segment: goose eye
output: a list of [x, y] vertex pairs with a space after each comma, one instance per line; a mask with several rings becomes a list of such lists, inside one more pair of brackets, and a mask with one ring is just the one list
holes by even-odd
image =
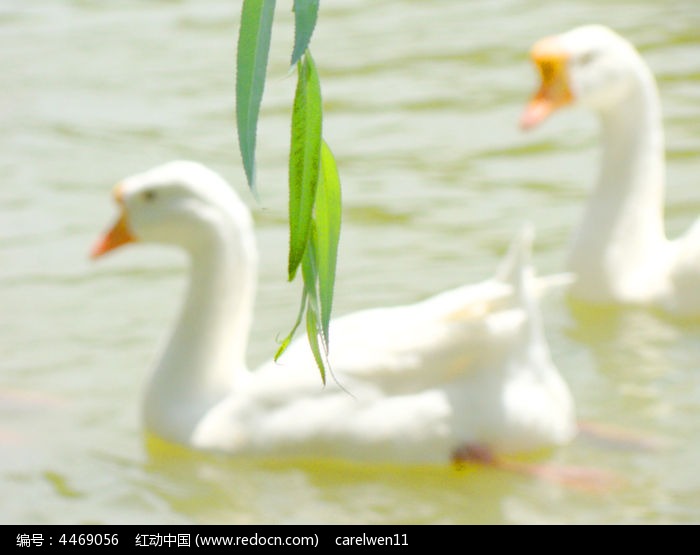
[[147, 190], [146, 190], [142, 193], [142, 197], [145, 201], [150, 202], [154, 200], [155, 200], [156, 196], [157, 196], [155, 191], [150, 189]]

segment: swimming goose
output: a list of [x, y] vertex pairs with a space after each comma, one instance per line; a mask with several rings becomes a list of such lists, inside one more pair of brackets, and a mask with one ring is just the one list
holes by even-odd
[[469, 459], [473, 453], [515, 453], [566, 444], [576, 435], [574, 403], [565, 383], [552, 362], [543, 331], [535, 290], [544, 286], [533, 277], [529, 257], [531, 232], [524, 232], [516, 240], [494, 278], [439, 294], [415, 304], [364, 310], [335, 319], [331, 324], [330, 361], [337, 381], [322, 385], [305, 338], [294, 341], [280, 361], [265, 363], [257, 371], [248, 371], [245, 357], [256, 285], [257, 254], [251, 216], [246, 206], [220, 176], [196, 162], [176, 161], [128, 178], [115, 187], [114, 196], [121, 212], [117, 222], [93, 245], [93, 258], [135, 241], [160, 243], [181, 248], [189, 255], [189, 288], [176, 324], [156, 363], [142, 406], [145, 428], [166, 440], [201, 449], [256, 456], [345, 458], [365, 461], [411, 463], [441, 463]]
[[582, 105], [598, 114], [601, 126], [602, 158], [596, 185], [570, 249], [568, 266], [577, 276], [570, 295], [595, 303], [618, 303], [655, 306], [671, 314], [685, 317], [700, 315], [700, 223], [696, 222], [686, 234], [674, 240], [667, 240], [663, 213], [665, 180], [664, 143], [659, 95], [653, 74], [631, 43], [603, 25], [589, 25], [537, 41], [530, 52], [541, 77], [542, 85], [521, 116], [521, 127], [529, 129], [539, 124], [557, 109], [574, 104]]

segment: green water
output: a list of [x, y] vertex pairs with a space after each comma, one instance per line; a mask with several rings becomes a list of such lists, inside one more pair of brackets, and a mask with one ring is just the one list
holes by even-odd
[[[349, 464], [260, 462], [206, 456], [145, 440], [139, 422], [139, 402], [151, 356], [175, 314], [183, 288], [183, 259], [178, 253], [147, 246], [125, 250], [96, 264], [86, 258], [91, 243], [114, 216], [110, 187], [124, 176], [177, 157], [201, 160], [227, 176], [254, 211], [261, 257], [260, 283], [249, 357], [252, 367], [269, 357], [295, 317], [299, 286], [286, 284], [286, 161], [294, 80], [286, 67], [293, 37], [291, 8], [279, 1], [258, 143], [259, 206], [246, 191], [233, 127], [235, 44], [240, 3], [233, 0], [123, 1], [1, 0], [0, 7], [0, 510], [3, 523], [699, 523], [700, 515], [700, 324], [679, 325], [644, 311], [593, 311], [556, 296], [544, 300], [545, 322], [555, 361], [573, 390], [581, 419], [625, 427], [664, 439], [666, 447], [654, 452], [611, 448], [582, 439], [551, 454], [551, 462], [604, 468], [626, 478], [624, 486], [604, 494], [586, 494], [496, 471], [362, 466]], [[535, 263], [542, 274], [561, 270], [568, 240], [596, 171], [597, 129], [591, 114], [569, 109], [526, 136], [517, 129], [517, 118], [536, 82], [525, 53], [536, 38], [595, 20], [611, 25], [638, 45], [660, 81], [668, 152], [667, 225], [671, 236], [684, 230], [700, 213], [700, 5], [695, 1], [475, 1], [323, 0], [313, 47], [322, 82], [325, 108], [324, 133], [336, 153], [344, 187], [344, 217], [335, 313], [411, 301], [491, 274], [511, 237], [526, 219], [537, 224]]]

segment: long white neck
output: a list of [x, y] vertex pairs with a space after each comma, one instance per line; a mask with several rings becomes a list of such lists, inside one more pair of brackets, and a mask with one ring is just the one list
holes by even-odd
[[649, 275], [648, 268], [666, 241], [663, 218], [664, 192], [664, 145], [659, 97], [654, 79], [649, 70], [640, 64], [633, 87], [625, 100], [599, 112], [602, 135], [602, 163], [597, 185], [589, 201], [583, 221], [575, 238], [570, 253], [569, 267], [577, 274], [578, 280], [574, 287], [579, 296], [593, 300], [603, 301], [611, 299], [635, 300], [636, 289], [644, 290], [649, 285], [639, 282]]
[[186, 442], [193, 428], [204, 413], [216, 403], [231, 392], [235, 374], [242, 376], [246, 371], [246, 349], [252, 317], [257, 270], [257, 256], [252, 231], [242, 234], [233, 229], [217, 228], [206, 239], [207, 244], [190, 250], [190, 278], [188, 292], [177, 323], [157, 365], [145, 398], [144, 415], [147, 428], [172, 441]]

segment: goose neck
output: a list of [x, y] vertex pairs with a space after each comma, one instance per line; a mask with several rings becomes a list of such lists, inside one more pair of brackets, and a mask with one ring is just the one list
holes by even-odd
[[186, 296], [178, 319], [157, 365], [145, 398], [145, 419], [149, 428], [172, 440], [185, 441], [202, 415], [219, 401], [230, 394], [236, 377], [246, 372], [246, 348], [252, 316], [257, 268], [257, 257], [252, 237], [240, 238], [219, 230], [206, 245], [196, 249], [189, 249], [189, 281]]
[[603, 293], [632, 278], [631, 274], [648, 265], [651, 259], [666, 242], [663, 217], [664, 193], [664, 151], [660, 104], [656, 85], [649, 71], [644, 67], [624, 100], [600, 111], [602, 154], [597, 184], [589, 200], [583, 221], [573, 242], [569, 263], [570, 268], [578, 274], [577, 289], [594, 286]]

